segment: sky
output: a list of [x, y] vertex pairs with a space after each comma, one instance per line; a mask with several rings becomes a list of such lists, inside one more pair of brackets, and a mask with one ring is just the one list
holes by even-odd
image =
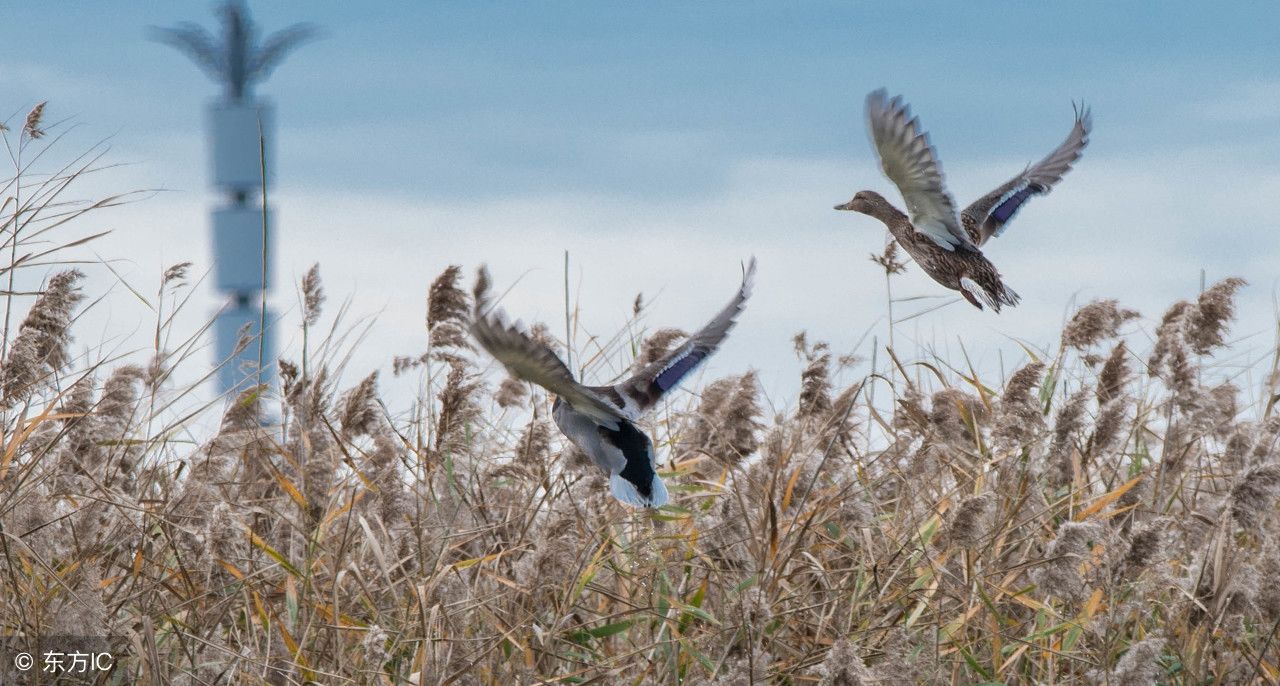
[[[705, 371], [706, 379], [756, 368], [772, 404], [782, 408], [794, 399], [800, 367], [789, 342], [796, 331], [867, 358], [886, 338], [884, 275], [866, 258], [883, 247], [886, 231], [871, 218], [830, 209], [864, 187], [901, 200], [877, 167], [863, 124], [863, 98], [879, 86], [904, 96], [930, 133], [957, 204], [964, 206], [1054, 148], [1071, 129], [1073, 100], [1091, 106], [1096, 127], [1083, 159], [1052, 194], [1032, 200], [986, 252], [1024, 302], [997, 315], [956, 302], [895, 326], [899, 355], [964, 360], [997, 376], [1024, 360], [1023, 346], [1051, 347], [1070, 308], [1098, 297], [1117, 297], [1146, 316], [1130, 334], [1148, 336], [1166, 305], [1228, 275], [1249, 279], [1235, 331], [1245, 361], [1264, 355], [1275, 339], [1280, 234], [1280, 5], [1273, 3], [1048, 3], [514, 2], [257, 2], [249, 4], [263, 32], [310, 20], [325, 34], [291, 55], [257, 92], [276, 105], [273, 203], [278, 234], [274, 305], [284, 314], [283, 355], [297, 355], [297, 281], [314, 262], [320, 266], [332, 313], [347, 300], [350, 323], [369, 327], [347, 366], [349, 384], [378, 368], [393, 395], [410, 382], [390, 379], [391, 358], [424, 349], [424, 300], [429, 281], [449, 264], [488, 264], [513, 316], [558, 325], [563, 321], [564, 251], [585, 330], [607, 337], [625, 325], [637, 292], [650, 304], [646, 326], [696, 328], [729, 300], [748, 256], [760, 259], [758, 286], [738, 329]], [[197, 275], [210, 268], [208, 212], [217, 199], [209, 186], [201, 111], [219, 92], [183, 55], [147, 39], [146, 28], [192, 21], [215, 28], [212, 2], [68, 3], [55, 13], [30, 2], [7, 8], [0, 38], [0, 117], [21, 117], [36, 101], [49, 100], [47, 119], [76, 125], [59, 146], [68, 155], [107, 139], [111, 168], [84, 181], [83, 197], [149, 189], [139, 201], [90, 216], [63, 235], [113, 230], [85, 249], [113, 266], [88, 265], [90, 294], [109, 293], [76, 323], [81, 351], [105, 339], [112, 354], [147, 351], [155, 317], [124, 285], [152, 293], [165, 266], [190, 259]], [[896, 296], [949, 296], [898, 304], [899, 316], [954, 299], [912, 267], [892, 285]], [[217, 309], [216, 293], [201, 284], [178, 322], [193, 330]], [[588, 370], [588, 381], [604, 381], [610, 369]]]

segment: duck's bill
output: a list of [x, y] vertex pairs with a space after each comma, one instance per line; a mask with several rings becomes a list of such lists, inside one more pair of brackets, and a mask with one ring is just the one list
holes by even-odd
[[849, 211], [853, 210], [852, 201], [838, 205], [834, 206], [835, 210]]

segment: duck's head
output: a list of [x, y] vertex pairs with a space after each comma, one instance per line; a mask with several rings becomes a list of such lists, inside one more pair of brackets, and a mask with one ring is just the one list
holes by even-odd
[[888, 201], [879, 194], [873, 191], [865, 190], [858, 192], [849, 202], [833, 207], [837, 210], [859, 212], [865, 214], [872, 215], [876, 214], [876, 210], [888, 204]]

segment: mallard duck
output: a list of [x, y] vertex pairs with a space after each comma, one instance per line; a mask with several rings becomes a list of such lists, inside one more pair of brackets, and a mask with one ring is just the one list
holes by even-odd
[[519, 322], [507, 325], [502, 311], [489, 314], [478, 312], [471, 330], [476, 341], [516, 377], [538, 384], [556, 396], [551, 413], [561, 432], [609, 476], [611, 493], [620, 501], [636, 507], [659, 508], [668, 501], [668, 491], [656, 473], [656, 462], [651, 439], [634, 424], [718, 348], [734, 325], [751, 292], [755, 269], [754, 257], [745, 269], [742, 283], [732, 301], [707, 324], [680, 345], [623, 382], [610, 386], [586, 386], [575, 380], [572, 373], [554, 351], [522, 331]]
[[868, 214], [884, 223], [900, 245], [930, 277], [945, 287], [959, 291], [967, 301], [982, 310], [984, 304], [998, 312], [1003, 305], [1015, 306], [1021, 298], [1004, 283], [997, 269], [979, 249], [991, 238], [1002, 233], [1011, 219], [1031, 196], [1047, 194], [1073, 166], [1087, 144], [1092, 122], [1088, 108], [1077, 108], [1073, 129], [1062, 144], [1041, 160], [956, 214], [955, 206], [947, 190], [934, 148], [900, 96], [889, 99], [884, 88], [870, 93], [866, 102], [869, 129], [885, 175], [898, 187], [907, 206], [906, 215], [878, 193], [867, 190], [858, 192], [850, 201], [834, 208]]

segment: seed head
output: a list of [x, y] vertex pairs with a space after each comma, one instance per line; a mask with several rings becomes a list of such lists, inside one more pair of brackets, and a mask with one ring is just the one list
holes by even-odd
[[45, 134], [44, 130], [40, 128], [43, 115], [47, 101], [42, 101], [33, 107], [27, 115], [23, 129], [23, 133], [31, 139], [37, 139], [43, 137]]
[[1234, 318], [1235, 312], [1234, 296], [1237, 290], [1247, 282], [1239, 278], [1229, 278], [1215, 284], [1200, 294], [1194, 310], [1189, 317], [1187, 335], [1192, 348], [1198, 354], [1207, 354], [1224, 344], [1227, 325]]
[[47, 375], [61, 369], [69, 360], [70, 325], [74, 309], [84, 297], [77, 285], [84, 275], [80, 271], [73, 269], [56, 273], [48, 282], [45, 289], [30, 309], [11, 345], [9, 355], [0, 368], [0, 388], [5, 404], [12, 405], [21, 396], [30, 392], [35, 384]]
[[303, 315], [305, 326], [315, 326], [321, 314], [321, 308], [325, 298], [320, 276], [318, 263], [312, 266], [303, 277], [301, 284], [303, 299]]
[[1116, 337], [1122, 324], [1141, 315], [1136, 311], [1119, 308], [1117, 299], [1093, 300], [1078, 310], [1063, 330], [1062, 343], [1065, 347], [1071, 347], [1083, 351], [1102, 340]]

